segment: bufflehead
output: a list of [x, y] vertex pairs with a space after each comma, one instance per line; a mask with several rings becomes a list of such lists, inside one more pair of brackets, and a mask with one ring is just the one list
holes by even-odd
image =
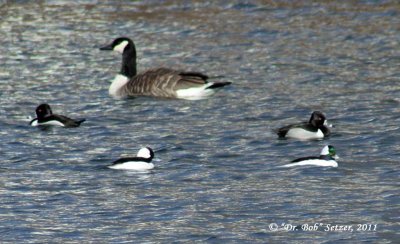
[[327, 125], [327, 121], [325, 116], [322, 112], [318, 111], [314, 111], [311, 116], [309, 122], [305, 122], [286, 126], [279, 129], [277, 131], [278, 136], [282, 138], [293, 138], [302, 140], [317, 139], [321, 139], [325, 137], [330, 135], [330, 131]]
[[149, 170], [154, 168], [154, 164], [152, 163], [151, 162], [154, 156], [154, 154], [153, 150], [149, 147], [144, 147], [139, 150], [136, 157], [121, 158], [115, 161], [111, 165], [107, 166], [112, 169], [134, 170], [141, 171]]
[[207, 82], [208, 76], [198, 72], [187, 72], [165, 68], [161, 68], [151, 69], [141, 73], [137, 74], [136, 55], [136, 50], [134, 42], [130, 39], [125, 37], [119, 37], [110, 44], [99, 49], [102, 50], [112, 50], [122, 53], [122, 65], [120, 73], [116, 76], [109, 88], [109, 94], [116, 98], [121, 98], [141, 96], [147, 96], [193, 100], [203, 99], [215, 93], [216, 88], [220, 88], [227, 85], [231, 84], [231, 82]]
[[291, 164], [287, 164], [282, 166], [283, 167], [290, 167], [299, 166], [310, 165], [328, 167], [336, 167], [339, 165], [338, 164], [335, 160], [339, 159], [338, 158], [334, 147], [330, 145], [326, 145], [322, 150], [319, 157], [305, 157], [293, 160]]
[[51, 109], [49, 105], [47, 104], [41, 104], [36, 108], [36, 112], [37, 118], [34, 119], [30, 121], [30, 125], [33, 126], [47, 126], [52, 125], [66, 127], [78, 127], [81, 123], [85, 121], [85, 119], [78, 120], [74, 120], [62, 115], [53, 114]]

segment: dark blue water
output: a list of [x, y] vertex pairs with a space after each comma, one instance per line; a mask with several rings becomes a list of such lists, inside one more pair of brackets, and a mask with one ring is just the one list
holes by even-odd
[[[2, 243], [27, 243], [138, 242], [159, 243], [182, 242], [207, 242], [266, 243], [290, 241], [296, 243], [312, 241], [320, 243], [398, 242], [400, 203], [399, 193], [400, 55], [400, 7], [396, 1], [292, 2], [235, 1], [230, 3], [210, 1], [138, 2], [130, 1], [0, 1], [0, 163], [0, 239]], [[212, 76], [222, 75], [233, 84], [208, 100], [192, 101], [143, 98], [116, 101], [108, 96], [108, 86], [119, 68], [121, 56], [115, 53], [100, 52], [97, 48], [119, 36], [130, 36], [137, 45], [139, 71], [160, 66], [204, 72]], [[313, 110], [322, 110], [334, 126], [331, 137], [321, 141], [278, 140], [273, 130], [287, 124], [307, 120]], [[80, 127], [72, 129], [56, 128], [41, 130], [28, 125], [37, 105], [44, 102], [49, 103], [55, 113], [88, 120]], [[141, 146], [150, 146], [156, 150], [155, 169], [150, 174], [110, 170], [104, 167], [122, 155], [135, 155]], [[298, 157], [317, 155], [325, 144], [333, 144], [341, 158], [338, 168], [304, 168], [282, 169], [278, 167]], [[335, 225], [351, 226], [353, 231], [336, 231], [328, 228]]]

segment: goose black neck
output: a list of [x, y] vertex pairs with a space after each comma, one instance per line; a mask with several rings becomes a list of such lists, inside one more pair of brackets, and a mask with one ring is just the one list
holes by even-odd
[[136, 76], [137, 72], [136, 65], [136, 51], [133, 42], [131, 42], [126, 46], [122, 55], [123, 57], [122, 61], [122, 65], [120, 73], [125, 76], [129, 78]]

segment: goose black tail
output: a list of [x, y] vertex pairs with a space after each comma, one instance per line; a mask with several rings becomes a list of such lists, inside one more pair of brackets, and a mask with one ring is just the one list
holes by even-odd
[[82, 120], [78, 120], [75, 122], [79, 125], [85, 121], [87, 120], [85, 119], [80, 119]]
[[213, 89], [223, 87], [227, 85], [231, 84], [231, 82], [217, 82], [215, 83], [214, 83], [210, 86], [206, 88], [208, 89]]

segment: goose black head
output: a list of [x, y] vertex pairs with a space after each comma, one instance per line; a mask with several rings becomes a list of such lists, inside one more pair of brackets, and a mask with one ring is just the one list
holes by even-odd
[[116, 38], [111, 44], [101, 47], [100, 50], [107, 50], [116, 51], [122, 53], [123, 53], [135, 46], [132, 40], [126, 37], [118, 37], [120, 38]]
[[120, 53], [122, 53], [122, 62], [120, 74], [121, 74], [127, 77], [127, 78], [131, 78], [137, 74], [136, 59], [136, 50], [134, 42], [129, 38], [125, 37], [120, 37], [118, 38], [117, 38], [110, 44], [100, 48], [100, 50], [107, 50], [116, 51]]

